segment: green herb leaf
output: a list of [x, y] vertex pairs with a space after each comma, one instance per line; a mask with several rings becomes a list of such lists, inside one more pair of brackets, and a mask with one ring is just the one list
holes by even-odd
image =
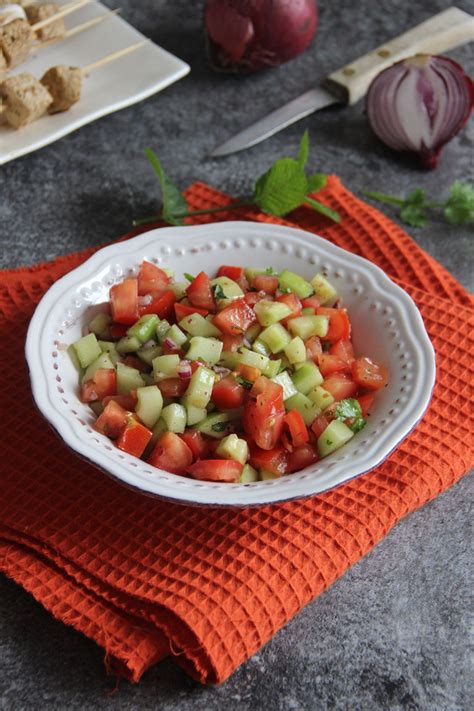
[[188, 273], [184, 273], [183, 276], [190, 282], [194, 281], [195, 277], [191, 275]]
[[304, 202], [310, 205], [316, 211], [332, 220], [338, 224], [341, 220], [339, 213], [338, 213], [327, 206], [307, 196], [304, 201]]
[[305, 130], [300, 143], [297, 160], [300, 167], [303, 172], [306, 165], [308, 159], [309, 153], [309, 139], [308, 132], [309, 131]]
[[215, 300], [221, 300], [227, 298], [223, 289], [221, 285], [219, 284], [215, 284], [212, 288]]
[[337, 420], [344, 421], [349, 420], [348, 425], [354, 432], [358, 432], [366, 426], [366, 421], [362, 416], [362, 410], [360, 404], [357, 399], [349, 398], [339, 402], [335, 412]]
[[224, 421], [222, 422], [215, 422], [211, 427], [212, 430], [216, 432], [222, 432], [226, 430], [228, 428], [229, 424], [230, 423]]
[[315, 192], [320, 190], [326, 186], [327, 182], [327, 175], [323, 173], [317, 173], [308, 177], [308, 184], [309, 192]]
[[449, 198], [446, 202], [443, 210], [445, 218], [449, 223], [457, 225], [462, 224], [467, 224], [474, 220], [474, 185], [473, 185], [456, 180], [451, 187]]
[[238, 383], [246, 389], [250, 389], [253, 387], [253, 383], [250, 381], [244, 378], [240, 375], [235, 376], [236, 383]]
[[161, 189], [163, 206], [161, 215], [163, 220], [169, 224], [176, 225], [183, 225], [183, 217], [178, 217], [175, 215], [181, 215], [188, 210], [187, 204], [182, 194], [172, 181], [168, 177], [165, 173], [156, 155], [151, 149], [147, 148], [145, 153], [153, 168], [159, 180]]
[[276, 161], [270, 169], [256, 181], [254, 201], [264, 212], [277, 216], [282, 216], [295, 209], [302, 203], [308, 191], [308, 181], [300, 165], [296, 160], [289, 158], [284, 158]]
[[280, 273], [276, 271], [272, 268], [274, 267], [269, 267], [265, 269], [265, 274], [267, 275], [274, 276], [278, 276], [279, 274]]

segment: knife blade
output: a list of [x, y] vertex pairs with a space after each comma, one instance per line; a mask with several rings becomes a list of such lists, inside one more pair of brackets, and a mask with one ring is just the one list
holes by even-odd
[[354, 104], [364, 96], [376, 75], [396, 62], [417, 53], [440, 53], [474, 40], [474, 17], [456, 7], [451, 7], [416, 26], [399, 36], [330, 74], [319, 87], [315, 87], [295, 98], [246, 128], [215, 148], [210, 154], [211, 157], [219, 157], [240, 151], [255, 145], [301, 119], [316, 111], [337, 103]]

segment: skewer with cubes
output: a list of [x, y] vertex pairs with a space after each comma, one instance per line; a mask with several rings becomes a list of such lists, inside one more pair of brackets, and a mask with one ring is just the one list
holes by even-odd
[[60, 65], [52, 67], [39, 80], [29, 73], [25, 72], [7, 78], [0, 83], [0, 95], [2, 102], [0, 109], [2, 117], [15, 129], [21, 128], [37, 120], [46, 113], [52, 114], [69, 110], [72, 106], [80, 100], [83, 78], [94, 70], [127, 55], [145, 45], [148, 41], [143, 41], [120, 50], [104, 57], [97, 61], [82, 68]]

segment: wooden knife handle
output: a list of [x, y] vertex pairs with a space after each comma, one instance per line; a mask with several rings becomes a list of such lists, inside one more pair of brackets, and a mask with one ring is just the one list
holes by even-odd
[[458, 8], [451, 7], [427, 20], [331, 74], [325, 82], [332, 91], [338, 93], [347, 104], [354, 104], [365, 95], [372, 81], [380, 72], [398, 61], [410, 56], [421, 53], [438, 54], [474, 40], [474, 17]]

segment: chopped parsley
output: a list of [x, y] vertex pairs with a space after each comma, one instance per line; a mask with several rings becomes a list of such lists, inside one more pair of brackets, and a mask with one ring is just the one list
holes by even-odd
[[216, 432], [221, 432], [225, 431], [228, 427], [229, 423], [225, 421], [221, 421], [223, 422], [218, 422], [214, 423], [211, 427], [212, 430]]
[[216, 284], [211, 288], [213, 289], [214, 297], [217, 300], [221, 300], [227, 298], [223, 289], [221, 285], [220, 284]]
[[366, 421], [362, 416], [362, 412], [360, 404], [357, 399], [351, 398], [340, 400], [335, 412], [337, 420], [345, 422], [343, 421], [350, 420], [346, 423], [352, 431], [357, 432], [363, 429], [366, 425]]

